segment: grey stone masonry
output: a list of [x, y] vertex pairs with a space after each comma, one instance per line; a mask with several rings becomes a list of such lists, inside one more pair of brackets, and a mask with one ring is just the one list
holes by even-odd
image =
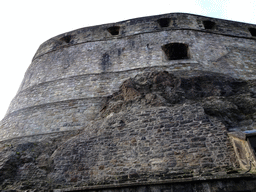
[[[57, 150], [53, 155], [55, 166], [55, 172], [52, 176], [54, 179], [58, 175], [63, 175], [60, 179], [68, 183], [75, 177], [79, 182], [83, 183], [94, 182], [94, 183], [106, 181], [112, 183], [127, 182], [133, 177], [139, 181], [148, 181], [156, 179], [156, 175], [161, 179], [171, 178], [176, 174], [188, 174], [192, 177], [209, 171], [213, 174], [218, 174], [218, 170], [225, 169], [234, 166], [236, 162], [233, 151], [228, 139], [226, 128], [221, 122], [214, 118], [209, 119], [205, 114], [203, 108], [197, 104], [185, 104], [180, 106], [170, 107], [157, 107], [146, 109], [134, 109], [130, 111], [117, 114], [111, 114], [102, 121], [94, 122], [93, 126], [87, 127], [81, 135], [74, 137]], [[80, 171], [78, 167], [82, 167]]]
[[182, 13], [172, 13], [164, 15], [133, 19], [125, 21], [80, 29], [56, 36], [42, 44], [37, 51], [16, 95], [10, 105], [6, 115], [0, 123], [0, 191], [120, 191], [190, 192], [209, 191], [213, 192], [228, 191], [256, 191], [255, 173], [256, 167], [256, 136], [256, 25], [223, 20]]
[[[218, 72], [237, 78], [248, 80], [255, 79], [255, 66], [256, 58], [255, 35], [251, 29], [256, 28], [254, 25], [180, 13], [173, 13], [164, 15], [134, 19], [121, 22], [79, 29], [55, 37], [42, 44], [35, 55], [31, 64], [28, 69], [18, 92], [12, 101], [5, 117], [0, 124], [0, 135], [2, 140], [24, 135], [31, 135], [65, 130], [82, 129], [100, 110], [104, 99], [114, 93], [124, 81], [145, 71], [156, 70], [174, 71], [185, 70], [196, 70]], [[163, 47], [172, 43], [186, 45], [186, 57], [178, 59], [168, 59]], [[62, 105], [67, 105], [71, 101], [85, 103], [81, 114], [81, 109], [75, 105], [70, 110]], [[75, 117], [77, 123], [70, 121], [71, 116]], [[56, 118], [56, 113], [63, 114]], [[49, 123], [57, 121], [57, 123]]]

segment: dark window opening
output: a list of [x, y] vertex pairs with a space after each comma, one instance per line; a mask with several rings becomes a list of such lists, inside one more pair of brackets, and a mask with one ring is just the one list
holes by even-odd
[[181, 43], [169, 43], [171, 44], [167, 44], [163, 46], [162, 45], [162, 50], [163, 50], [165, 54], [167, 59], [170, 60], [189, 59], [187, 58], [189, 58], [188, 53], [188, 45]]
[[252, 36], [255, 37], [256, 37], [256, 28], [249, 28], [249, 30]]
[[248, 137], [249, 142], [251, 146], [254, 151], [255, 155], [256, 153], [256, 136], [251, 136], [253, 137]]
[[170, 23], [170, 18], [160, 18], [162, 19], [158, 19], [157, 21], [160, 26], [160, 27], [164, 28], [162, 27], [169, 27]]
[[216, 24], [214, 24], [216, 23], [211, 21], [207, 20], [209, 21], [203, 21], [204, 28], [207, 29], [215, 29]]
[[66, 42], [66, 43], [70, 43], [71, 39], [71, 35], [68, 35], [63, 37], [59, 40]]
[[110, 34], [113, 35], [118, 35], [119, 33], [120, 27], [118, 26], [112, 26], [114, 27], [110, 27], [107, 29]]

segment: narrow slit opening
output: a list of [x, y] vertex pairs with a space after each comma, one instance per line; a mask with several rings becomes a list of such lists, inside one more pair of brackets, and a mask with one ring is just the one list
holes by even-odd
[[118, 35], [120, 30], [120, 27], [118, 26], [112, 26], [114, 27], [110, 27], [107, 29], [110, 34], [113, 35]]
[[208, 20], [207, 21], [203, 21], [204, 28], [207, 29], [215, 29], [216, 25], [216, 23]]
[[157, 21], [161, 28], [165, 27], [169, 27], [170, 23], [170, 18], [160, 18], [162, 19], [158, 19]]
[[162, 49], [164, 52], [167, 60], [174, 60], [185, 59], [189, 59], [188, 52], [188, 46], [187, 44], [179, 43], [169, 43], [171, 44], [167, 44], [163, 46], [162, 45]]

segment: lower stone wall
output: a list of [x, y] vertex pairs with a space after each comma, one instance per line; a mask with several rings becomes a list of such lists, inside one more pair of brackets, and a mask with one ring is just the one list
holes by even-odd
[[53, 192], [81, 192], [86, 191], [101, 192], [108, 192], [112, 191], [119, 192], [225, 192], [252, 192], [256, 191], [256, 186], [255, 177], [246, 175], [240, 176], [234, 176], [213, 178], [211, 177], [202, 177], [197, 180], [183, 179], [179, 179], [172, 181], [162, 183], [143, 184], [144, 183], [138, 184], [123, 185], [95, 186], [96, 187], [91, 186], [80, 188], [58, 189], [53, 190]]
[[217, 118], [209, 118], [199, 104], [181, 104], [174, 107], [166, 107], [136, 108], [128, 112], [120, 112], [116, 114], [110, 114], [103, 119], [95, 120], [93, 125], [87, 127], [81, 132], [67, 132], [19, 138], [1, 142], [0, 150], [0, 185], [4, 191], [9, 188], [26, 189], [50, 189], [74, 187], [83, 187], [89, 185], [93, 186], [115, 184], [123, 184], [147, 182], [154, 182], [185, 178], [195, 179], [206, 176], [217, 177], [221, 175], [227, 176], [231, 173], [237, 173], [237, 164], [234, 152], [227, 135], [226, 127]]
[[227, 132], [225, 127], [220, 121], [215, 118], [209, 119], [200, 105], [183, 105], [172, 107], [158, 107], [147, 109], [130, 111], [126, 113], [111, 114], [104, 119], [94, 123], [92, 127], [87, 127], [84, 133], [78, 136], [73, 138], [60, 147], [52, 156], [54, 163], [55, 172], [52, 174], [52, 178], [58, 178], [57, 182], [65, 182], [65, 185], [71, 185], [75, 180], [78, 186], [84, 183], [125, 183], [131, 180], [135, 182], [170, 179], [179, 176], [192, 177], [203, 174], [208, 175], [219, 174], [220, 171], [226, 174], [228, 170], [236, 167], [236, 161], [234, 152], [227, 136]]
[[82, 132], [78, 131], [68, 131], [48, 134], [44, 134], [17, 138], [3, 141], [0, 141], [0, 191], [24, 191], [28, 189], [36, 189], [40, 191], [50, 191], [52, 182], [46, 178], [49, 170], [48, 168], [51, 163], [50, 157], [52, 154], [62, 143], [67, 141], [68, 139], [77, 135]]
[[[30, 189], [43, 189], [47, 190], [77, 187], [82, 189], [88, 186], [98, 186], [121, 185], [129, 186], [133, 184], [172, 182], [181, 179], [187, 182], [199, 180], [206, 177], [227, 179], [232, 175], [239, 177], [244, 173], [248, 175], [255, 175], [248, 169], [242, 170], [240, 166], [228, 136], [228, 126], [231, 128], [244, 125], [244, 120], [251, 121], [250, 126], [254, 125], [254, 107], [256, 102], [251, 91], [255, 86], [255, 81], [247, 82], [213, 73], [197, 72], [182, 74], [171, 74], [165, 71], [148, 73], [137, 76], [124, 82], [119, 91], [99, 103], [98, 111], [88, 124], [84, 124], [81, 130], [73, 132], [64, 131], [51, 134], [45, 134], [16, 138], [0, 142], [0, 185], [2, 190], [13, 189], [25, 190]], [[70, 125], [65, 123], [72, 120], [73, 123], [86, 122], [90, 116], [85, 113], [87, 106], [95, 107], [93, 100], [72, 100], [56, 103], [56, 106], [43, 105], [37, 108], [31, 108], [34, 113], [21, 111], [19, 113], [24, 120], [28, 114], [34, 114], [26, 121], [33, 129], [33, 115], [38, 114], [35, 119], [44, 118], [43, 123], [49, 121], [51, 128]], [[239, 115], [240, 121], [236, 120]], [[44, 115], [45, 111], [50, 112]]]

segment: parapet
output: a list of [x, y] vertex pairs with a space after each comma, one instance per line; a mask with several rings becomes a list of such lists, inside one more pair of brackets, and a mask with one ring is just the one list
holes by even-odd
[[141, 18], [132, 19], [120, 22], [90, 27], [83, 28], [73, 31], [62, 34], [52, 38], [42, 44], [36, 53], [33, 59], [41, 56], [46, 53], [60, 49], [67, 46], [74, 46], [74, 45], [88, 42], [103, 41], [114, 39], [118, 39], [130, 36], [142, 34], [147, 33], [153, 33], [162, 31], [177, 30], [192, 30], [201, 31], [219, 34], [224, 35], [241, 37], [246, 38], [256, 38], [256, 27], [255, 25], [238, 22], [195, 15], [191, 14], [179, 13], [172, 13], [170, 14], [160, 15]]

